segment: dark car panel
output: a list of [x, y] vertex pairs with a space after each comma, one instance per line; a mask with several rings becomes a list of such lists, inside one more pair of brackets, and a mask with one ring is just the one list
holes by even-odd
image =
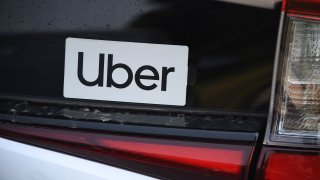
[[187, 91], [187, 102], [186, 107], [193, 108], [219, 109], [267, 112], [271, 88], [272, 71], [280, 9], [275, 4], [273, 9], [269, 9], [209, 0], [190, 0], [186, 1], [178, 0], [167, 1], [155, 0], [133, 1], [118, 1], [114, 0], [100, 1], [12, 1], [3, 0], [0, 7], [0, 80], [2, 84], [0, 90], [1, 94], [22, 95], [63, 99], [63, 86], [65, 41], [67, 37], [150, 43], [185, 45], [189, 46], [189, 83]]

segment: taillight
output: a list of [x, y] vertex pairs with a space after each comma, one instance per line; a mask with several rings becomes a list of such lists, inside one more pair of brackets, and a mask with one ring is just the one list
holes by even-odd
[[112, 133], [103, 133], [95, 131], [84, 131], [72, 129], [27, 126], [12, 124], [0, 124], [0, 136], [40, 146], [78, 156], [109, 164], [140, 173], [159, 178], [170, 179], [182, 179], [187, 177], [189, 179], [241, 179], [245, 177], [249, 169], [248, 164], [254, 149], [252, 145], [228, 144], [218, 143], [188, 139], [170, 138]]
[[275, 69], [276, 73], [273, 101], [271, 107], [271, 111], [269, 115], [269, 122], [265, 139], [265, 144], [277, 144], [293, 146], [310, 147], [319, 147], [320, 125], [320, 18], [320, 1], [312, 0], [291, 0], [284, 2], [283, 10], [284, 16], [283, 26], [280, 46], [276, 64], [279, 67]]
[[319, 149], [320, 145], [320, 43], [320, 0], [288, 0], [283, 2], [281, 26], [279, 36], [275, 69], [272, 99], [265, 139], [259, 162], [257, 175], [258, 179], [320, 179], [320, 153]]
[[316, 180], [320, 179], [320, 173], [319, 169], [320, 161], [320, 155], [319, 151], [310, 149], [306, 150], [307, 149], [279, 148], [281, 147], [264, 147], [261, 154], [262, 155], [258, 166], [259, 167], [256, 179], [277, 180]]

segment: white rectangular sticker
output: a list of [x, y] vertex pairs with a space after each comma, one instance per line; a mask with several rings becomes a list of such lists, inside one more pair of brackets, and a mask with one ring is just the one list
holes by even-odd
[[96, 40], [73, 38], [66, 38], [64, 86], [63, 93], [65, 98], [71, 98], [128, 102], [154, 104], [173, 105], [177, 105], [181, 106], [185, 105], [188, 68], [188, 47], [184, 46], [140, 43]]

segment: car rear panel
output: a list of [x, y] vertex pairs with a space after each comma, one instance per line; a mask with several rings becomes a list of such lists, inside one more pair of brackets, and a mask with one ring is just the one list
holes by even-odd
[[159, 178], [181, 178], [187, 176], [193, 179], [199, 178], [204, 179], [210, 178], [237, 179], [248, 177], [251, 166], [255, 166], [251, 162], [252, 158], [257, 158], [256, 144], [263, 141], [259, 133], [263, 128], [266, 117], [259, 114], [246, 114], [223, 112], [212, 113], [186, 112], [165, 112], [168, 110], [136, 110], [132, 108], [124, 109], [106, 107], [52, 104], [54, 102], [44, 103], [34, 102], [26, 100], [22, 102], [16, 101], [10, 100], [2, 100], [0, 119], [1, 123], [0, 130], [0, 136], [74, 155]]
[[1, 14], [0, 18], [1, 58], [0, 76], [2, 84], [0, 92], [5, 93], [47, 97], [62, 98], [64, 69], [65, 41], [67, 37], [73, 37], [93, 39], [180, 45], [185, 45], [189, 47], [189, 82], [186, 107], [200, 108], [242, 110], [247, 111], [268, 111], [273, 66], [280, 12], [279, 4], [275, 3], [269, 9], [210, 0], [192, 1], [159, 1], [155, 0], [133, 1], [69, 1], [63, 2], [47, 1], [22, 2], [21, 1], [1, 1]]
[[[265, 128], [270, 100], [273, 69], [281, 7], [278, 2], [262, 3], [246, 1], [231, 2], [204, 0], [195, 0], [185, 1], [181, 0], [165, 1], [158, 0], [126, 1], [122, 0], [94, 1], [28, 1], [2, 0], [0, 6], [0, 136], [22, 142], [65, 153], [158, 178], [167, 179], [179, 179], [187, 177], [191, 179], [253, 179]], [[74, 99], [63, 98], [63, 91], [65, 44], [67, 37], [133, 42], [180, 45], [189, 46], [188, 80], [186, 106], [172, 106]]]

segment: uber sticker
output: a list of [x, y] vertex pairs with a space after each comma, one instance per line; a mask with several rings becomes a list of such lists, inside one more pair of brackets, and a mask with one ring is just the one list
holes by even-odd
[[100, 100], [141, 103], [171, 105], [177, 105], [181, 106], [185, 105], [188, 68], [188, 47], [184, 46], [155, 44], [96, 40], [73, 38], [66, 38], [64, 86], [63, 93], [64, 97], [69, 98]]

